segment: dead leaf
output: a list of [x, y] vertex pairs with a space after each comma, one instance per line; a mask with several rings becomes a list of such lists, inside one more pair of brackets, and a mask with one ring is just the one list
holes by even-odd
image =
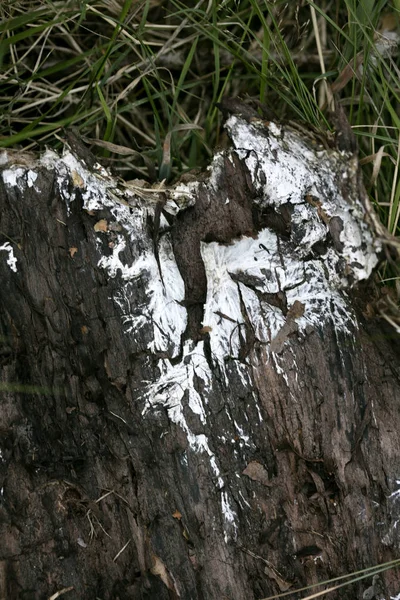
[[138, 151], [131, 148], [125, 146], [119, 145], [109, 142], [103, 140], [90, 138], [86, 138], [89, 142], [97, 146], [104, 148], [110, 152], [125, 156], [135, 155], [140, 157], [142, 155]]
[[374, 185], [377, 179], [380, 170], [383, 157], [387, 157], [396, 165], [395, 159], [388, 153], [384, 151], [385, 146], [381, 146], [377, 152], [371, 155], [362, 158], [359, 162], [360, 166], [368, 163], [373, 162], [373, 170], [369, 184], [370, 186]]
[[347, 64], [334, 82], [332, 83], [331, 88], [332, 93], [337, 93], [342, 90], [349, 81], [356, 75], [358, 70], [364, 59], [364, 55], [363, 50], [356, 55], [355, 65], [353, 61]]
[[182, 514], [177, 510], [172, 514], [173, 518], [180, 520], [182, 518]]
[[393, 31], [397, 29], [398, 27], [398, 14], [395, 13], [397, 12], [389, 12], [381, 16], [381, 18], [379, 26], [379, 32], [381, 33], [385, 31]]
[[83, 188], [84, 186], [84, 181], [80, 175], [74, 170], [73, 170], [71, 174], [72, 176], [72, 181], [74, 186], [76, 187]]
[[287, 320], [289, 318], [294, 319], [299, 318], [303, 316], [305, 311], [305, 305], [301, 302], [299, 300], [295, 300], [295, 301], [291, 306], [288, 311], [286, 316]]
[[97, 232], [107, 232], [108, 228], [108, 224], [106, 219], [100, 219], [94, 226], [94, 230]]
[[199, 330], [199, 334], [202, 335], [208, 333], [210, 333], [212, 331], [212, 327], [208, 326], [204, 326]]
[[168, 589], [176, 591], [171, 576], [170, 576], [166, 567], [160, 558], [156, 554], [152, 554], [153, 565], [150, 570], [153, 575], [157, 576], [161, 579]]
[[286, 581], [278, 575], [276, 571], [269, 567], [267, 565], [264, 569], [265, 574], [270, 578], [274, 580], [275, 580], [278, 585], [281, 592], [285, 592], [291, 588], [289, 587], [293, 587], [291, 583]]

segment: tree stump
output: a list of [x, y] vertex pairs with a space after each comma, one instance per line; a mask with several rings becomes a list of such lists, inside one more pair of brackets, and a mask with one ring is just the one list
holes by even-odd
[[[0, 498], [0, 598], [25, 600], [64, 597], [73, 600], [116, 599], [253, 600], [288, 591], [301, 587], [397, 558], [400, 545], [400, 374], [397, 335], [367, 316], [368, 281], [383, 249], [361, 180], [356, 153], [350, 148], [325, 147], [301, 131], [247, 116], [231, 115], [226, 124], [232, 147], [216, 154], [206, 174], [169, 187], [117, 181], [98, 164], [90, 168], [67, 148], [62, 158], [49, 150], [39, 159], [8, 151], [1, 155], [0, 201], [1, 337]], [[394, 569], [383, 574], [378, 592], [369, 580], [333, 592], [329, 598], [361, 598], [371, 588], [372, 597], [394, 598], [400, 591], [400, 575]]]

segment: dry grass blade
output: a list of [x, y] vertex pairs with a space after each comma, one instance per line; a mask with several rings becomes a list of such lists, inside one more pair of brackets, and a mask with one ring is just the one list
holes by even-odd
[[400, 566], [400, 558], [386, 563], [341, 576], [325, 581], [301, 588], [278, 594], [261, 599], [264, 600], [275, 600], [306, 591], [316, 587], [341, 581], [339, 584], [303, 598], [303, 600], [311, 600], [332, 592], [340, 588], [345, 587], [364, 579], [373, 577], [380, 573]]
[[58, 591], [51, 596], [50, 596], [48, 600], [55, 600], [66, 593], [75, 589], [73, 586], [69, 586], [71, 587], [66, 587]]
[[[325, 64], [319, 30], [316, 14], [315, 8], [310, 4], [310, 8], [313, 26], [314, 32], [317, 48], [321, 71], [323, 75], [326, 71]], [[334, 109], [333, 98], [333, 94], [328, 85], [325, 78], [323, 80], [323, 88], [324, 94], [322, 94], [320, 99], [319, 106], [322, 107], [325, 105], [325, 97], [326, 97], [328, 106], [331, 111], [335, 110]]]
[[390, 206], [388, 218], [388, 229], [394, 236], [397, 229], [399, 221], [400, 215], [399, 181], [398, 177], [399, 173], [400, 151], [400, 132], [399, 134], [396, 159], [394, 174], [393, 177], [391, 194], [390, 201]]

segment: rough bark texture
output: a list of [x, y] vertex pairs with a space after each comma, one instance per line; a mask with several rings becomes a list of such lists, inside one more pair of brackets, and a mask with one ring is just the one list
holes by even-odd
[[[254, 600], [397, 558], [400, 545], [400, 452], [400, 369], [395, 344], [374, 322], [367, 322], [352, 301], [358, 296], [342, 283], [338, 294], [351, 317], [342, 329], [332, 317], [306, 321], [312, 310], [302, 295], [296, 302], [296, 286], [311, 284], [317, 258], [323, 264], [327, 246], [340, 253], [345, 245], [337, 215], [327, 215], [314, 188], [303, 202], [322, 226], [325, 236], [306, 248], [292, 193], [276, 208], [262, 189], [268, 175], [250, 176], [252, 151], [238, 147], [219, 156], [217, 173], [192, 188], [191, 197], [175, 216], [162, 221], [159, 242], [165, 285], [159, 298], [150, 286], [158, 275], [153, 263], [131, 278], [120, 268], [104, 268], [114, 251], [127, 266], [153, 254], [148, 220], [155, 203], [133, 194], [101, 202], [101, 188], [93, 192], [77, 165], [62, 170], [55, 157], [39, 164], [21, 165], [9, 156], [0, 179], [1, 373], [0, 460], [0, 599], [44, 599], [61, 590], [68, 600], [115, 599]], [[229, 302], [206, 312], [211, 286], [206, 254], [212, 248], [226, 256], [240, 244], [264, 253], [261, 231], [274, 232], [281, 267], [268, 268], [269, 259], [253, 255], [266, 280], [274, 281], [275, 289], [262, 289], [260, 271], [226, 268], [233, 286], [239, 291], [240, 321], [231, 315]], [[394, 570], [382, 576], [383, 592], [370, 597], [394, 598], [400, 591], [400, 575]], [[159, 324], [175, 310], [185, 315], [175, 341]], [[305, 270], [293, 288], [285, 277], [285, 268], [296, 253]], [[335, 591], [330, 598], [361, 599], [370, 582]], [[182, 279], [173, 302], [174, 280], [167, 268], [175, 260]], [[351, 278], [351, 266], [341, 257], [334, 271]], [[136, 236], [127, 235], [129, 215], [136, 220]], [[161, 302], [161, 321], [146, 309]], [[334, 176], [344, 189], [350, 179], [341, 180], [341, 161]], [[257, 311], [248, 312], [249, 294], [259, 302]], [[225, 346], [215, 337], [230, 324]], [[123, 219], [116, 218], [122, 200]], [[222, 294], [225, 283], [213, 288]]]

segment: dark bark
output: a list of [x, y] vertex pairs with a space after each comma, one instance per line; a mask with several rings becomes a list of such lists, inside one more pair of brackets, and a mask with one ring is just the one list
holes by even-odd
[[[158, 237], [163, 286], [155, 263], [148, 217], [155, 214], [150, 191], [115, 191], [115, 184], [103, 173], [91, 175], [69, 155], [28, 165], [9, 155], [0, 179], [1, 359], [0, 476], [0, 598], [44, 599], [61, 590], [67, 599], [111, 599], [254, 600], [397, 558], [400, 544], [400, 452], [400, 374], [396, 333], [392, 339], [376, 321], [367, 321], [360, 310], [368, 301], [356, 282], [369, 276], [379, 245], [364, 204], [355, 157], [316, 148], [293, 132], [277, 131], [240, 119], [229, 124], [236, 149], [217, 156], [210, 176], [178, 193], [169, 190]], [[273, 166], [284, 151], [296, 154], [302, 148], [298, 164], [330, 160], [326, 184], [300, 179], [285, 196], [262, 158], [261, 141]], [[400, 576], [394, 569], [382, 576], [385, 599], [400, 593]], [[331, 598], [361, 598], [370, 581], [331, 593]], [[258, 139], [247, 147], [238, 127]], [[332, 193], [336, 184], [341, 198]]]

